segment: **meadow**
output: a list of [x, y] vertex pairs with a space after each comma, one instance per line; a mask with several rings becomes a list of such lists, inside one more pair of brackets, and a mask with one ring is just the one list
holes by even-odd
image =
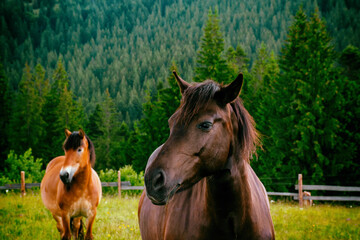
[[[275, 227], [276, 235], [276, 239], [360, 239], [360, 207], [348, 205], [346, 206], [336, 206], [328, 204], [322, 204], [316, 205], [310, 208], [299, 208], [295, 202], [275, 202], [271, 201], [271, 211]], [[39, 193], [30, 193], [22, 198], [16, 193], [0, 194], [0, 239], [59, 239], [59, 235], [56, 228], [55, 223], [50, 213], [43, 205]], [[98, 240], [105, 239], [141, 239], [138, 225], [137, 214], [137, 208], [139, 196], [132, 196], [124, 195], [121, 200], [115, 195], [105, 195], [101, 201], [93, 228], [94, 238]]]

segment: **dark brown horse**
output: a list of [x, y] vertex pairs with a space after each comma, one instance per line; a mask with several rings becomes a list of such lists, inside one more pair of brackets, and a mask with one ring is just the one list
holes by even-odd
[[82, 216], [87, 218], [85, 239], [93, 239], [92, 226], [95, 219], [97, 207], [100, 201], [102, 193], [101, 183], [97, 174], [92, 168], [95, 162], [95, 154], [94, 147], [89, 138], [85, 135], [84, 131], [80, 129], [80, 131], [71, 133], [69, 130], [65, 130], [66, 138], [63, 147], [65, 152], [65, 156], [60, 156], [53, 159], [47, 166], [44, 178], [41, 183], [41, 195], [43, 203], [51, 212], [57, 223], [57, 228], [60, 234], [61, 239], [71, 239], [71, 233], [76, 240], [82, 232]]
[[250, 166], [249, 162], [258, 142], [258, 137], [253, 120], [238, 97], [244, 79], [241, 73], [230, 85], [223, 87], [210, 80], [200, 83], [189, 84], [183, 80], [174, 72], [182, 94], [181, 105], [169, 120], [170, 135], [167, 141], [150, 156], [145, 172], [145, 184], [146, 188], [140, 199], [138, 212], [141, 235], [144, 240], [179, 239], [274, 239], [274, 230], [269, 208], [269, 203], [265, 188]]

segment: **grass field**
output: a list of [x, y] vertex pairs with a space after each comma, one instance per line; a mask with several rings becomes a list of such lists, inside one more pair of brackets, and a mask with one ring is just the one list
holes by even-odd
[[[271, 203], [271, 210], [276, 232], [276, 239], [360, 239], [360, 207], [321, 205], [317, 205], [313, 207], [301, 209], [294, 203]], [[29, 193], [22, 199], [18, 194], [0, 194], [0, 239], [59, 239], [59, 235], [57, 231], [55, 222], [50, 213], [43, 205], [39, 194], [33, 194]], [[94, 238], [98, 240], [103, 239], [141, 239], [137, 218], [137, 208], [139, 197], [130, 197], [124, 196], [121, 200], [116, 196], [104, 196], [98, 208], [98, 213], [93, 228]]]

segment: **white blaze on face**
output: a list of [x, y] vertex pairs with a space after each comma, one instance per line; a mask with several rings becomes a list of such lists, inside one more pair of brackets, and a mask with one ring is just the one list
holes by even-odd
[[70, 166], [62, 167], [60, 171], [60, 175], [64, 175], [67, 172], [69, 176], [69, 180], [71, 181], [74, 175], [78, 169], [79, 168], [79, 164], [78, 163], [73, 166]]

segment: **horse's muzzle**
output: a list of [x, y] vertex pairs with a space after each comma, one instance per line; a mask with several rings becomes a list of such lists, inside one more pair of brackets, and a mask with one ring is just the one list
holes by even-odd
[[152, 171], [145, 175], [145, 185], [147, 194], [149, 198], [153, 203], [160, 204], [165, 201], [166, 195], [166, 176], [165, 172], [161, 169], [157, 169], [153, 171]]
[[73, 166], [68, 166], [61, 168], [60, 173], [60, 178], [62, 182], [66, 185], [66, 184], [70, 184], [72, 182], [73, 178], [79, 167], [79, 164], [77, 164]]
[[70, 174], [66, 171], [61, 171], [60, 174], [60, 178], [61, 180], [65, 185], [70, 184], [71, 180], [70, 178]]
[[175, 184], [175, 186], [172, 186], [172, 184], [167, 185], [166, 177], [166, 173], [161, 169], [157, 169], [145, 175], [145, 182], [146, 192], [148, 197], [152, 202], [153, 204], [158, 205], [164, 205], [169, 201], [179, 188], [181, 184]]

